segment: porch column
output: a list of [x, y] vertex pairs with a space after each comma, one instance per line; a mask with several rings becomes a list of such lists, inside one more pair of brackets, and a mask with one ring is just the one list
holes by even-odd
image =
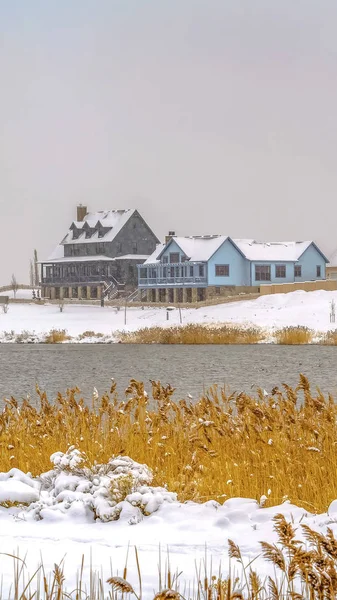
[[147, 289], [146, 292], [146, 298], [147, 302], [151, 302], [152, 298], [152, 294], [151, 289]]
[[69, 286], [69, 293], [68, 291], [69, 295], [69, 299], [72, 299], [72, 286]]
[[87, 299], [91, 299], [91, 287], [89, 286], [87, 286]]
[[183, 303], [187, 303], [187, 288], [185, 287], [183, 287]]
[[192, 289], [192, 303], [198, 302], [197, 301], [197, 289], [198, 288], [194, 287]]
[[102, 287], [103, 286], [99, 285], [97, 287], [97, 299], [101, 299], [102, 293]]
[[63, 288], [61, 285], [59, 289], [60, 291], [60, 300], [62, 300], [64, 296], [63, 292]]
[[178, 288], [174, 288], [174, 294], [173, 298], [174, 304], [175, 304], [179, 303], [178, 294]]
[[50, 290], [50, 296], [53, 301], [55, 298], [55, 287], [51, 287]]
[[156, 288], [156, 303], [159, 303], [160, 301], [160, 292], [159, 288]]

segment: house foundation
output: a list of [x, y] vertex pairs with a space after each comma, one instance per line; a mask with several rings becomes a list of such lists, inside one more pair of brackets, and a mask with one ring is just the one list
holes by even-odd
[[259, 293], [260, 288], [256, 286], [227, 286], [189, 287], [183, 286], [185, 287], [176, 287], [141, 289], [143, 301], [152, 302], [150, 303], [181, 304], [196, 303], [215, 298], [224, 298], [232, 296], [236, 296], [243, 294]]

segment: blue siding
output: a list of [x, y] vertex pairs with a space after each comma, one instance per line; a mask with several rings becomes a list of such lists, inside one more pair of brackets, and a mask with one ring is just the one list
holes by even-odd
[[[256, 285], [270, 284], [285, 283], [290, 283], [294, 281], [294, 262], [278, 261], [273, 262], [269, 261], [251, 261], [251, 285], [255, 286]], [[257, 281], [255, 278], [255, 265], [270, 265], [271, 269], [271, 281]], [[286, 277], [282, 278], [280, 277], [276, 277], [276, 265], [284, 265], [286, 268]]]
[[[259, 286], [265, 284], [276, 284], [317, 280], [326, 278], [326, 266], [325, 259], [315, 247], [313, 244], [308, 247], [298, 262], [274, 261], [248, 261], [228, 238], [222, 245], [207, 262], [207, 266], [205, 270], [205, 276], [207, 272], [207, 285], [212, 286]], [[271, 269], [271, 281], [257, 281], [255, 278], [255, 265], [270, 265]], [[173, 238], [161, 256], [160, 260], [162, 263], [165, 256], [170, 263], [170, 253], [179, 253], [179, 263], [185, 255]], [[215, 271], [216, 265], [229, 265], [229, 276], [216, 276]], [[276, 265], [286, 265], [286, 275], [284, 278], [276, 277]], [[295, 265], [301, 265], [302, 269], [301, 277], [295, 277], [294, 271]], [[321, 267], [321, 275], [317, 278], [317, 266]], [[157, 287], [157, 283], [153, 282], [150, 287]], [[204, 280], [202, 285], [206, 285]]]
[[[325, 260], [319, 252], [318, 252], [312, 243], [303, 254], [299, 261], [295, 264], [302, 265], [302, 275], [300, 278], [296, 278], [295, 281], [304, 281], [319, 280], [326, 279], [326, 265]], [[321, 276], [317, 278], [316, 269], [317, 265], [321, 267]]]
[[[265, 261], [257, 261], [251, 263], [251, 277], [252, 285], [261, 285], [270, 283], [274, 284], [281, 283], [302, 282], [316, 280], [324, 280], [326, 277], [326, 267], [325, 260], [322, 255], [318, 252], [312, 243], [303, 254], [299, 261], [295, 262], [283, 262], [279, 261], [275, 262]], [[271, 265], [271, 282], [264, 281], [260, 282], [255, 280], [255, 265]], [[282, 278], [276, 277], [276, 265], [286, 265], [286, 277]], [[296, 265], [300, 265], [302, 268], [302, 272], [301, 277], [295, 277], [294, 270]], [[321, 266], [321, 276], [317, 278], [317, 266]]]
[[[208, 262], [208, 285], [215, 286], [222, 286], [226, 285], [231, 286], [242, 286], [249, 285], [249, 263], [241, 254], [233, 244], [227, 239], [211, 258]], [[229, 265], [229, 276], [215, 276], [215, 266], [227, 264]]]

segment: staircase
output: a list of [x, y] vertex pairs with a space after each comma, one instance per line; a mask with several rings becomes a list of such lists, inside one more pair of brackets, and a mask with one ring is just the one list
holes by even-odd
[[112, 275], [109, 279], [104, 279], [103, 282], [103, 290], [102, 294], [104, 299], [111, 300], [118, 297], [119, 294], [124, 291], [125, 285], [125, 283], [121, 283], [116, 280]]
[[134, 302], [140, 300], [140, 290], [137, 289], [135, 290], [127, 296], [127, 302]]

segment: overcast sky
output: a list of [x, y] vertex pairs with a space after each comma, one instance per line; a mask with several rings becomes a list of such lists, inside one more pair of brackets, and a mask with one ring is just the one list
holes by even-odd
[[28, 282], [30, 258], [36, 246], [40, 258], [45, 258], [65, 234], [80, 202], [93, 209], [137, 207], [160, 238], [171, 228], [181, 235], [216, 233], [261, 239], [315, 239], [327, 253], [337, 247], [337, 4], [334, 0], [51, 0], [0, 0], [0, 284], [9, 282], [13, 271], [19, 280]]

